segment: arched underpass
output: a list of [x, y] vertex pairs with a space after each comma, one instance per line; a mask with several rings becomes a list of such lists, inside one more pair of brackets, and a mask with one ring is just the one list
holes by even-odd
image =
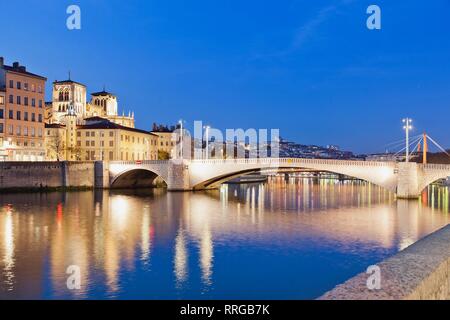
[[[320, 172], [341, 175], [341, 174], [330, 171], [320, 170], [315, 170], [306, 168], [292, 167], [281, 167], [277, 169], [269, 168], [260, 168], [244, 170], [230, 174], [220, 176], [206, 181], [193, 187], [193, 189], [196, 190], [210, 189], [214, 189], [218, 187], [222, 184], [226, 183], [231, 180], [244, 176], [248, 174], [253, 174], [265, 172], [277, 172], [281, 173], [304, 172], [315, 172], [319, 173]], [[350, 176], [347, 177], [357, 180], [361, 180], [371, 183], [363, 179], [358, 178]]]
[[112, 182], [110, 187], [116, 189], [141, 188], [165, 187], [167, 187], [166, 183], [160, 176], [153, 172], [148, 170], [142, 169], [135, 169], [125, 172], [120, 175]]

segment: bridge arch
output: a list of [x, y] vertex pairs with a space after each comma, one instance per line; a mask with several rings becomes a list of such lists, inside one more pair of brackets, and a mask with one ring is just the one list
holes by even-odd
[[137, 188], [148, 188], [156, 186], [158, 182], [163, 182], [167, 187], [167, 181], [159, 174], [153, 170], [151, 170], [144, 168], [133, 168], [120, 173], [113, 177], [110, 183], [110, 188], [118, 189]]
[[240, 160], [219, 160], [193, 161], [190, 168], [191, 174], [191, 184], [194, 190], [209, 188], [214, 188], [226, 181], [247, 173], [268, 169], [302, 169], [334, 173], [344, 175], [369, 182], [395, 192], [397, 185], [397, 175], [395, 163], [383, 162], [351, 161], [329, 160], [305, 159], [274, 159], [242, 159]]
[[450, 175], [450, 166], [448, 165], [430, 164], [431, 165], [427, 165], [423, 166], [423, 173], [422, 178], [418, 186], [419, 191], [421, 192], [426, 189], [429, 185], [437, 181], [448, 178]]

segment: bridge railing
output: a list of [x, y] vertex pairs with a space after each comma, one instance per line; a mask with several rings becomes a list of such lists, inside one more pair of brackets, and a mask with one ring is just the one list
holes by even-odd
[[317, 159], [295, 158], [253, 158], [251, 159], [200, 159], [192, 160], [191, 163], [214, 164], [267, 164], [271, 165], [276, 164], [284, 165], [293, 164], [313, 164], [311, 165], [319, 164], [333, 165], [362, 166], [371, 166], [384, 167], [388, 166], [392, 167], [396, 165], [395, 162], [360, 161], [353, 160]]
[[450, 171], [450, 165], [446, 164], [420, 164], [419, 166], [423, 168], [423, 169], [440, 170], [446, 170]]
[[137, 160], [133, 161], [111, 161], [108, 163], [115, 165], [143, 165], [160, 164], [162, 165], [171, 163], [170, 162], [170, 160]]

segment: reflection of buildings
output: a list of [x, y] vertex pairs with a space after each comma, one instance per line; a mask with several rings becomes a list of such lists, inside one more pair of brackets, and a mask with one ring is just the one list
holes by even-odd
[[[379, 188], [355, 181], [338, 183], [332, 180], [296, 179], [287, 180], [275, 178], [267, 185], [225, 186], [220, 190], [201, 193], [166, 193], [156, 190], [149, 194], [127, 194], [103, 191], [57, 194], [8, 195], [0, 194], [0, 203], [15, 203], [14, 207], [3, 205], [0, 209], [0, 298], [55, 298], [90, 297], [94, 293], [106, 298], [123, 297], [142, 298], [173, 294], [173, 287], [179, 292], [194, 287], [207, 291], [224, 270], [216, 265], [223, 263], [223, 249], [231, 249], [228, 253], [242, 254], [239, 246], [255, 249], [267, 248], [271, 251], [284, 250], [290, 254], [303, 245], [316, 246], [344, 253], [360, 250], [361, 245], [368, 250], [394, 251], [405, 247], [416, 240], [448, 223], [448, 216], [437, 210], [448, 210], [448, 188], [430, 187], [425, 199], [435, 207], [427, 207], [424, 202], [396, 201], [393, 196]], [[79, 265], [82, 271], [82, 290], [73, 292], [66, 288], [67, 268], [71, 265]], [[161, 287], [153, 286], [159, 280], [169, 293], [161, 293]], [[226, 267], [239, 270], [239, 265]]]

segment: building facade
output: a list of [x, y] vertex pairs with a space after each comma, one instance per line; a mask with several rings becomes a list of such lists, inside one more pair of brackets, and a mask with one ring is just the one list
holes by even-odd
[[2, 142], [0, 145], [0, 160], [9, 161], [43, 161], [45, 157], [44, 134], [44, 110], [45, 88], [46, 78], [42, 76], [28, 72], [25, 66], [21, 66], [18, 62], [14, 62], [12, 66], [4, 65], [4, 59], [0, 57], [0, 88], [4, 103], [0, 107], [0, 121], [3, 125], [3, 133], [0, 133]]
[[46, 123], [53, 124], [65, 124], [66, 114], [69, 112], [76, 115], [76, 123], [82, 125], [86, 119], [94, 117], [101, 117], [120, 125], [135, 128], [134, 114], [129, 112], [127, 117], [123, 112], [122, 116], [118, 114], [118, 102], [117, 97], [113, 94], [104, 90], [100, 92], [92, 93], [90, 102], [87, 102], [87, 89], [84, 84], [68, 79], [70, 80], [58, 81], [53, 82], [52, 102], [47, 102], [45, 109], [45, 117]]
[[77, 122], [81, 124], [83, 119], [86, 115], [86, 86], [82, 84], [69, 79], [64, 81], [53, 81], [52, 104], [52, 116], [49, 120], [50, 123], [63, 123], [68, 110], [77, 116]]
[[66, 115], [65, 124], [46, 124], [46, 148], [47, 160], [52, 161], [124, 161], [158, 160], [158, 136], [144, 130], [122, 126], [104, 118], [96, 117], [86, 118], [83, 125], [77, 125], [76, 120], [76, 116]]
[[8, 155], [8, 153], [6, 149], [8, 143], [4, 136], [5, 136], [5, 121], [6, 93], [6, 89], [4, 88], [0, 88], [0, 161], [5, 161]]

